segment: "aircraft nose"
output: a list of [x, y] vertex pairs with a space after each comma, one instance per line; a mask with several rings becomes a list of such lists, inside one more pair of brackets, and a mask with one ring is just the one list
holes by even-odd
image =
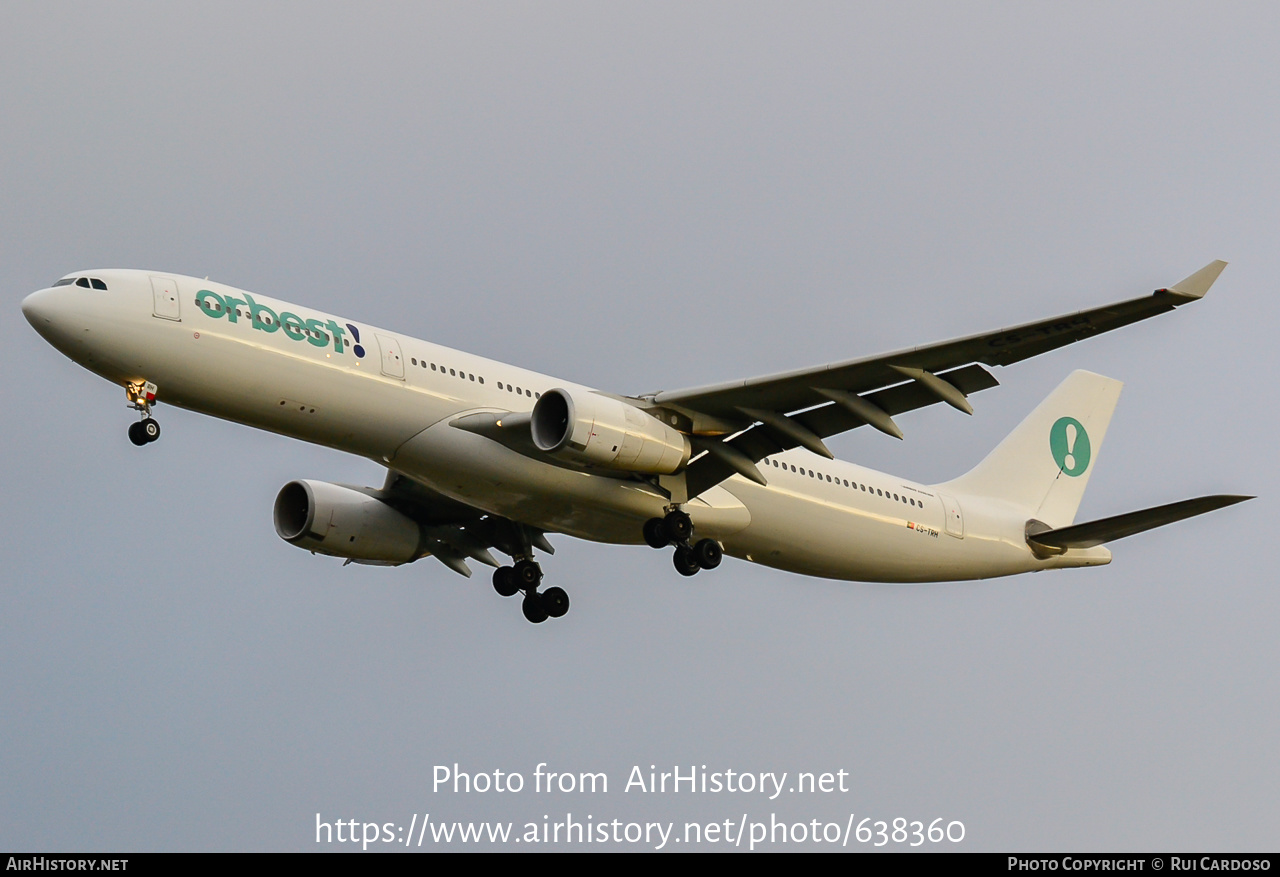
[[52, 322], [52, 317], [49, 299], [52, 293], [52, 289], [45, 289], [33, 293], [25, 297], [22, 302], [22, 311], [29, 323], [38, 330], [42, 325], [46, 325]]
[[41, 289], [26, 296], [22, 302], [22, 312], [35, 331], [56, 347], [60, 349], [76, 337], [76, 330], [82, 323], [77, 319], [73, 302], [68, 301], [67, 287]]

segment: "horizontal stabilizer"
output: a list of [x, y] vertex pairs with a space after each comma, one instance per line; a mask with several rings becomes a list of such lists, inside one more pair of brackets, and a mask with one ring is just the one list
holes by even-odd
[[1255, 497], [1234, 495], [1214, 495], [1191, 499], [1062, 528], [1035, 532], [1035, 521], [1028, 525], [1027, 541], [1031, 547], [1054, 555], [1073, 548], [1089, 548], [1248, 500]]

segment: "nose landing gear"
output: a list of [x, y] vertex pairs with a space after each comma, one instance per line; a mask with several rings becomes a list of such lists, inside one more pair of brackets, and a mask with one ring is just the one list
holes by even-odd
[[156, 441], [161, 433], [158, 421], [146, 416], [143, 420], [131, 424], [128, 430], [128, 436], [133, 444], [140, 446]]
[[125, 389], [129, 402], [129, 407], [140, 412], [143, 418], [129, 427], [128, 434], [130, 441], [138, 447], [155, 441], [160, 437], [160, 425], [151, 416], [151, 407], [155, 403], [157, 387], [153, 382], [127, 384]]
[[673, 559], [675, 568], [682, 576], [693, 576], [702, 569], [715, 569], [722, 561], [723, 551], [719, 543], [712, 539], [704, 539], [692, 544], [693, 524], [688, 514], [679, 509], [673, 509], [662, 518], [650, 518], [643, 526], [643, 535], [646, 543], [657, 550], [674, 544], [676, 548]]

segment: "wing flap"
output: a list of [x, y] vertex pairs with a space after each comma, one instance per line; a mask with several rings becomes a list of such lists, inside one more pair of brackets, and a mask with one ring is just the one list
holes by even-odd
[[[743, 457], [754, 463], [766, 457], [802, 445], [795, 438], [761, 424], [749, 428], [725, 442]], [[824, 438], [865, 425], [869, 422], [838, 403], [828, 403], [789, 417], [817, 437]], [[860, 397], [891, 416], [924, 407], [939, 401], [939, 396], [919, 382], [912, 380]], [[736, 466], [723, 455], [707, 453], [691, 462], [686, 474], [689, 495], [694, 496], [734, 474], [743, 472], [740, 460]], [[965, 396], [998, 385], [998, 381], [981, 365], [970, 365], [937, 375]]]

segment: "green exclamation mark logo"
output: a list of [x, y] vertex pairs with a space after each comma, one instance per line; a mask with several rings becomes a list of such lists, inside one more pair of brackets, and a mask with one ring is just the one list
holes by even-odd
[[1091, 444], [1086, 430], [1078, 420], [1070, 417], [1062, 417], [1055, 422], [1050, 431], [1050, 450], [1057, 465], [1064, 474], [1074, 477], [1082, 474], [1087, 470], [1091, 457]]

